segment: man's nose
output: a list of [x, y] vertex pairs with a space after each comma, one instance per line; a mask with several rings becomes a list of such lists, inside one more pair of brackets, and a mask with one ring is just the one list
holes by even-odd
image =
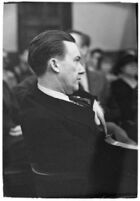
[[81, 63], [80, 65], [79, 74], [84, 74], [85, 72], [85, 68]]

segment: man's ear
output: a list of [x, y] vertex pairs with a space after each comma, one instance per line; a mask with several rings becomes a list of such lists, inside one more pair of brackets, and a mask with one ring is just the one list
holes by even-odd
[[60, 69], [59, 68], [58, 60], [56, 58], [52, 58], [49, 60], [50, 68], [57, 73], [59, 73]]

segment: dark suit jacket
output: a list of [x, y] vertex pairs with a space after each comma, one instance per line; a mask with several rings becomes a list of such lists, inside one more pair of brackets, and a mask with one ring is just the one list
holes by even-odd
[[26, 145], [28, 150], [30, 163], [37, 164], [42, 173], [47, 172], [47, 180], [43, 176], [44, 185], [39, 184], [41, 191], [43, 191], [42, 197], [101, 197], [110, 194], [117, 195], [117, 187], [121, 173], [121, 167], [123, 159], [122, 150], [118, 150], [118, 148], [108, 145], [104, 142], [104, 135], [100, 133], [98, 128], [94, 122], [94, 113], [90, 107], [84, 107], [48, 96], [40, 91], [39, 91], [36, 86], [32, 92], [28, 93], [24, 99], [22, 106], [22, 127]]

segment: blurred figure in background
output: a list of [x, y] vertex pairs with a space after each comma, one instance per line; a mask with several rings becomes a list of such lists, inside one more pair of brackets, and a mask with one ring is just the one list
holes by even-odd
[[24, 80], [24, 79], [31, 75], [32, 75], [32, 71], [29, 66], [27, 62], [28, 55], [28, 51], [26, 48], [21, 54], [19, 57], [19, 63], [18, 65], [14, 67], [14, 71], [17, 79], [19, 83], [20, 82]]
[[10, 70], [9, 69], [10, 61], [8, 52], [5, 50], [3, 50], [3, 79], [7, 84], [10, 89], [13, 89], [17, 84], [17, 82], [15, 74]]
[[[3, 160], [4, 170], [10, 166], [8, 165], [14, 165], [18, 163], [19, 165], [19, 161], [24, 161], [25, 153], [23, 139], [22, 132], [20, 124], [20, 111], [18, 102], [12, 90], [12, 86], [13, 88], [14, 86], [9, 78], [9, 74], [7, 70], [8, 59], [8, 55], [6, 51], [4, 51], [3, 56]], [[11, 74], [13, 73], [11, 72], [10, 72]]]
[[88, 65], [91, 66], [93, 66], [91, 67], [95, 69], [93, 70], [98, 70], [99, 66], [99, 62], [102, 57], [104, 53], [101, 49], [97, 48], [99, 49], [92, 49], [90, 52]]
[[137, 139], [137, 114], [138, 108], [137, 99], [138, 91], [137, 93], [138, 88], [137, 75], [138, 77], [137, 61], [137, 57], [134, 55], [126, 53], [126, 54], [123, 55], [118, 62], [115, 67], [116, 72], [119, 77], [119, 79], [113, 82], [112, 83], [112, 93], [116, 100], [121, 112], [121, 115], [119, 120], [123, 127], [127, 128], [128, 131], [130, 131], [130, 128], [135, 128], [131, 134], [132, 139], [138, 140]]
[[[89, 91], [92, 95], [97, 96], [99, 101], [103, 107], [105, 111], [105, 117], [108, 122], [106, 124], [109, 133], [112, 133], [115, 138], [119, 141], [126, 142], [134, 143], [135, 144], [127, 135], [125, 131], [112, 121], [113, 120], [114, 121], [119, 115], [119, 111], [116, 102], [109, 97], [109, 91], [109, 87], [108, 82], [104, 74], [99, 72], [94, 69], [94, 67], [90, 66], [87, 65], [87, 57], [89, 52], [90, 40], [89, 36], [81, 32], [72, 30], [74, 31], [70, 31], [70, 33], [75, 40], [77, 45], [79, 48], [82, 58], [82, 63], [85, 68], [85, 73], [82, 77], [80, 84], [82, 88], [86, 91]], [[100, 110], [99, 115], [104, 116], [104, 114], [100, 114], [103, 112], [101, 111], [100, 106], [96, 108]], [[108, 96], [109, 98], [109, 100], [108, 101]]]
[[112, 59], [108, 56], [102, 56], [100, 60], [99, 61], [98, 69], [97, 70], [103, 73], [108, 81], [109, 83], [113, 81], [117, 80], [117, 76], [113, 73], [113, 69], [114, 63]]
[[[6, 135], [6, 136], [11, 133], [12, 129], [16, 127], [16, 126], [19, 122], [18, 121], [18, 112], [19, 114], [18, 108], [18, 104], [15, 97], [14, 96], [12, 92], [12, 88], [10, 88], [12, 84], [11, 80], [9, 80], [9, 73], [13, 73], [7, 70], [7, 60], [8, 54], [5, 53], [7, 52], [4, 52], [3, 57], [3, 108], [4, 122], [3, 120], [4, 126], [4, 132]], [[19, 134], [20, 135], [21, 133], [21, 128]]]

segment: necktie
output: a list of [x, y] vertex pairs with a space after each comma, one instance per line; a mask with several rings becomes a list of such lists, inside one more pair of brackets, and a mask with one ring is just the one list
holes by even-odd
[[69, 98], [73, 103], [83, 107], [90, 107], [90, 104], [89, 104], [87, 99], [83, 98], [82, 98], [79, 96], [69, 96]]
[[95, 100], [94, 101], [93, 105], [92, 107], [89, 101], [88, 103], [88, 99], [84, 98], [82, 98], [79, 96], [69, 96], [69, 99], [74, 103], [78, 105], [83, 107], [87, 107], [91, 109], [95, 112], [95, 123], [98, 125], [102, 124], [103, 127], [106, 134], [107, 134], [107, 130], [105, 121], [104, 116], [103, 110], [102, 109], [98, 102]]

